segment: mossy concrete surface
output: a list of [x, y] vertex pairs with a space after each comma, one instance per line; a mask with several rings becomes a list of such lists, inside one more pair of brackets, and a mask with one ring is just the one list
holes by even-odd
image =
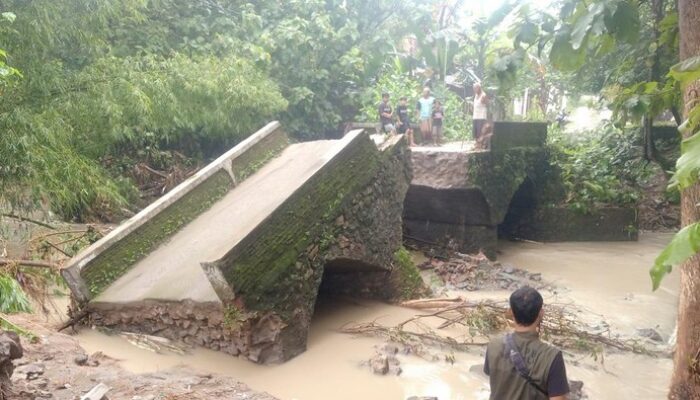
[[403, 207], [403, 198], [410, 180], [410, 160], [405, 141], [398, 136], [380, 152], [367, 134], [353, 130], [343, 140], [345, 145], [328, 163], [305, 183], [249, 235], [218, 261], [204, 265], [212, 284], [223, 299], [227, 297], [226, 307], [251, 316], [251, 324], [263, 319], [278, 321], [268, 325], [272, 339], [260, 346], [253, 346], [256, 361], [271, 362], [288, 359], [305, 350], [309, 325], [325, 266], [335, 260], [346, 259], [350, 268], [368, 269], [390, 277], [396, 264], [395, 253], [401, 246], [401, 218]]
[[222, 197], [235, 186], [234, 177], [233, 162], [240, 158], [245, 160], [236, 162], [236, 170], [240, 176], [239, 181], [246, 177], [244, 171], [256, 169], [280, 151], [288, 142], [287, 136], [279, 123], [273, 122], [252, 135], [146, 208], [73, 258], [61, 272], [75, 298], [82, 304], [93, 298], [126, 272], [137, 262], [160, 245]]
[[548, 207], [528, 210], [520, 210], [523, 214], [511, 219], [513, 222], [501, 227], [502, 235], [514, 238], [545, 242], [582, 241], [636, 241], [638, 237], [638, 221], [636, 208], [599, 208], [590, 213], [584, 213], [564, 207]]
[[508, 211], [514, 194], [527, 182], [531, 189], [534, 203], [543, 204], [555, 201], [563, 195], [563, 187], [556, 169], [549, 161], [549, 154], [546, 146], [546, 123], [495, 122], [491, 151], [477, 151], [463, 152], [417, 149], [412, 156], [414, 177], [405, 201], [404, 224], [406, 235], [418, 242], [441, 245], [465, 252], [483, 251], [494, 256], [497, 236], [497, 226], [502, 223]]
[[[246, 357], [253, 361], [267, 363], [284, 361], [305, 350], [309, 326], [324, 269], [346, 261], [346, 266], [358, 274], [354, 286], [374, 298], [401, 299], [421, 293], [422, 281], [402, 246], [402, 227], [403, 201], [411, 179], [411, 159], [406, 141], [400, 136], [392, 137], [378, 146], [363, 131], [352, 131], [341, 140], [298, 143], [285, 148], [279, 157], [269, 159], [287, 141], [272, 137], [259, 141], [260, 146], [241, 156], [190, 191], [191, 200], [183, 197], [151, 219], [148, 231], [135, 230], [99, 255], [104, 258], [84, 271], [90, 282], [108, 286], [83, 307], [92, 313], [91, 323], [117, 329], [161, 335]], [[159, 219], [189, 213], [193, 214], [177, 221], [185, 225], [171, 235], [170, 230], [154, 231], [163, 228]], [[135, 262], [118, 263], [135, 248], [146, 255]], [[152, 236], [157, 236], [161, 244], [150, 249]], [[197, 215], [200, 207], [208, 208]]]

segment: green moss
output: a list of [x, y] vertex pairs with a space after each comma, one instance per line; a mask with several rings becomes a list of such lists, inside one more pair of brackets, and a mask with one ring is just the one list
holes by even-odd
[[228, 330], [234, 332], [238, 331], [249, 321], [257, 317], [257, 313], [252, 313], [246, 312], [232, 305], [227, 305], [224, 310], [223, 326]]
[[291, 318], [300, 307], [312, 308], [316, 293], [322, 274], [323, 261], [317, 254], [324, 252], [320, 248], [314, 257], [304, 253], [314, 244], [327, 247], [333, 242], [335, 232], [329, 228], [355, 193], [368, 184], [375, 176], [381, 163], [381, 156], [370, 139], [363, 135], [355, 144], [348, 146], [296, 192], [262, 224], [230, 252], [223, 261], [221, 267], [222, 273], [239, 298], [243, 299], [248, 310], [274, 310], [285, 319]]
[[426, 287], [418, 269], [413, 261], [409, 252], [402, 246], [394, 253], [394, 269], [392, 272], [392, 284], [395, 295], [394, 296], [396, 300], [404, 300], [419, 297], [425, 293]]
[[225, 171], [221, 170], [210, 177], [205, 181], [121, 240], [102, 252], [80, 272], [93, 297], [97, 295], [163, 242], [225, 195], [232, 188], [233, 184], [229, 176]]
[[258, 170], [269, 161], [281, 153], [289, 144], [288, 136], [279, 128], [278, 130], [267, 136], [247, 151], [232, 161], [232, 170], [237, 182], [241, 182]]
[[494, 225], [502, 222], [507, 212], [512, 197], [527, 177], [537, 182], [541, 182], [541, 177], [546, 167], [546, 153], [543, 149], [535, 148], [517, 148], [502, 152], [475, 153], [469, 159], [467, 168], [469, 183], [479, 188], [482, 192], [491, 209], [491, 218]]

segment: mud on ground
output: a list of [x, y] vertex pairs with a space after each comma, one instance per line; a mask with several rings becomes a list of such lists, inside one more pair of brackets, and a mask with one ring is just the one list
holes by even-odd
[[117, 360], [98, 353], [88, 355], [79, 345], [76, 339], [66, 334], [56, 333], [53, 328], [37, 321], [35, 316], [12, 316], [12, 322], [28, 328], [39, 337], [34, 342], [22, 337], [24, 356], [15, 362], [16, 368], [12, 377], [12, 387], [9, 399], [24, 400], [46, 399], [67, 400], [79, 399], [100, 382], [111, 388], [104, 399], [149, 400], [197, 400], [212, 399], [251, 400], [277, 400], [272, 395], [253, 391], [244, 384], [228, 377], [196, 371], [184, 366], [152, 373], [142, 374], [130, 373], [119, 366]]

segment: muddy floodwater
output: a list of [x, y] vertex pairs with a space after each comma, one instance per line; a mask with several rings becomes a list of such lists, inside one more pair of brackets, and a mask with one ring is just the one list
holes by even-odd
[[[229, 375], [257, 390], [264, 391], [286, 400], [405, 399], [411, 396], [435, 396], [442, 400], [488, 399], [487, 378], [478, 372], [483, 361], [483, 348], [476, 346], [472, 352], [454, 354], [455, 364], [442, 361], [430, 361], [414, 356], [400, 355], [402, 374], [398, 376], [376, 376], [362, 363], [374, 355], [374, 346], [381, 344], [379, 339], [342, 334], [337, 330], [346, 323], [376, 321], [385, 324], [394, 324], [415, 315], [417, 311], [370, 301], [347, 299], [333, 299], [320, 302], [315, 313], [307, 352], [282, 365], [262, 366], [212, 351], [198, 349], [185, 356], [156, 354], [136, 347], [121, 338], [86, 329], [77, 336], [81, 344], [88, 352], [101, 351], [107, 355], [120, 360], [125, 368], [134, 372], [152, 372], [183, 364], [204, 372], [213, 372]], [[670, 238], [670, 234], [650, 233], [641, 235], [640, 242], [539, 244], [529, 243], [502, 243], [498, 260], [542, 275], [542, 279], [555, 283], [557, 290], [544, 293], [546, 302], [563, 304], [572, 303], [584, 308], [587, 313], [610, 323], [613, 331], [625, 335], [634, 335], [638, 328], [655, 328], [666, 341], [671, 336], [675, 325], [679, 276], [675, 273], [668, 276], [658, 291], [652, 293], [648, 272], [653, 260]], [[586, 354], [564, 352], [569, 378], [583, 381], [585, 390], [591, 400], [628, 399], [651, 400], [662, 399], [670, 378], [672, 359], [606, 352], [595, 359]], [[485, 297], [502, 300], [507, 298], [507, 291], [489, 292], [452, 292], [468, 298]], [[435, 351], [441, 357], [447, 352]]]

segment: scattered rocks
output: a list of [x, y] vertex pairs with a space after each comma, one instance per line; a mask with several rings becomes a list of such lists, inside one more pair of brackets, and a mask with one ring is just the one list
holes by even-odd
[[0, 400], [6, 400], [6, 395], [9, 391], [11, 383], [10, 379], [14, 371], [14, 367], [13, 360], [20, 359], [23, 355], [23, 349], [21, 345], [19, 337], [16, 333], [8, 331], [0, 331]]
[[376, 354], [370, 358], [368, 364], [373, 373], [379, 375], [400, 375], [402, 371], [397, 355], [399, 351], [399, 347], [397, 345], [390, 343], [386, 343], [382, 345], [375, 347]]
[[388, 357], [385, 355], [378, 354], [374, 356], [369, 360], [369, 365], [373, 373], [379, 375], [386, 375], [389, 370], [389, 364]]
[[570, 392], [566, 399], [571, 400], [581, 400], [588, 399], [588, 397], [583, 391], [583, 387], [584, 385], [582, 381], [573, 380], [569, 380], [569, 386]]
[[650, 340], [655, 342], [659, 342], [659, 343], [664, 341], [663, 338], [657, 330], [653, 328], [643, 328], [641, 329], [637, 329], [637, 334], [642, 337], [650, 339]]
[[531, 273], [508, 264], [504, 264], [490, 260], [482, 253], [472, 255], [455, 252], [452, 257], [444, 261], [435, 259], [428, 260], [418, 267], [422, 269], [432, 269], [438, 275], [448, 288], [472, 291], [481, 290], [513, 290], [524, 285], [529, 285], [539, 289], [549, 288], [549, 284], [543, 283], [541, 273]]
[[19, 379], [34, 380], [45, 373], [45, 367], [43, 363], [31, 363], [18, 367], [15, 371], [15, 377]]

